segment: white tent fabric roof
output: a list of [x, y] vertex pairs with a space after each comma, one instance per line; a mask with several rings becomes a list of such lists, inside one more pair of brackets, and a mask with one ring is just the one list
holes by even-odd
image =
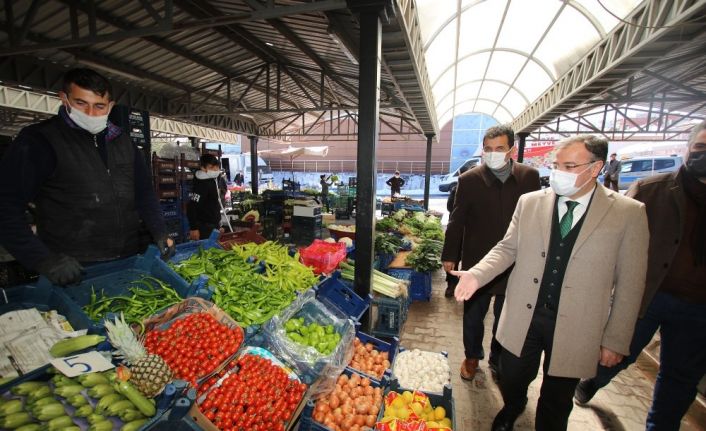
[[457, 115], [467, 113], [485, 113], [502, 123], [510, 121], [539, 96], [638, 5], [640, 0], [417, 0], [427, 65], [440, 127]]

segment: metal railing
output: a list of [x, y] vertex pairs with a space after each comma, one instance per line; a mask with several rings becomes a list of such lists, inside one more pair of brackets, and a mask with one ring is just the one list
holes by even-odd
[[[341, 172], [357, 172], [357, 160], [270, 160], [267, 162], [272, 171], [320, 172], [340, 173]], [[425, 174], [425, 161], [377, 161], [376, 168], [378, 173], [392, 173], [397, 170], [404, 174]], [[451, 163], [443, 161], [431, 161], [431, 174], [447, 174]]]

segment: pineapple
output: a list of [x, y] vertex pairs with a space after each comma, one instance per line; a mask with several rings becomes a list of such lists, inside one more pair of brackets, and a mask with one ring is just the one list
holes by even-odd
[[120, 318], [116, 317], [114, 323], [106, 319], [105, 324], [109, 341], [116, 349], [114, 355], [125, 362], [130, 367], [130, 382], [147, 397], [152, 398], [159, 394], [172, 379], [173, 374], [171, 369], [160, 356], [153, 354], [148, 354], [144, 346], [137, 338], [134, 333], [121, 314]]

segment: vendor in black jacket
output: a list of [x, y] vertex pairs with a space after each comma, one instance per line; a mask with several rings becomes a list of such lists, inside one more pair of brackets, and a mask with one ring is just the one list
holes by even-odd
[[[143, 156], [121, 129], [108, 121], [108, 115], [114, 104], [111, 84], [102, 76], [91, 69], [73, 69], [66, 73], [59, 96], [62, 102], [58, 115], [21, 130], [0, 164], [0, 242], [21, 264], [42, 274], [55, 284], [64, 285], [80, 281], [83, 264], [105, 261], [127, 257], [139, 252], [138, 233], [142, 219], [164, 255], [172, 249], [173, 243], [167, 236], [163, 219]], [[30, 201], [36, 206], [36, 237], [23, 216]]]
[[213, 230], [220, 228], [222, 204], [225, 193], [225, 183], [222, 177], [218, 159], [209, 153], [200, 157], [201, 169], [195, 173], [192, 190], [187, 208], [187, 215], [190, 227], [190, 240], [207, 239]]
[[399, 195], [401, 192], [401, 187], [405, 184], [405, 180], [400, 177], [400, 172], [395, 170], [394, 176], [390, 178], [386, 181], [386, 184], [391, 187], [391, 196]]

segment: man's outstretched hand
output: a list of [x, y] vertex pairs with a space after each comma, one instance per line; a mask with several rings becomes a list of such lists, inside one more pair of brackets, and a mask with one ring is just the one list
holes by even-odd
[[454, 275], [459, 277], [459, 281], [455, 289], [455, 297], [457, 301], [462, 302], [470, 299], [473, 295], [480, 287], [478, 280], [475, 277], [470, 271], [450, 271], [450, 274]]

